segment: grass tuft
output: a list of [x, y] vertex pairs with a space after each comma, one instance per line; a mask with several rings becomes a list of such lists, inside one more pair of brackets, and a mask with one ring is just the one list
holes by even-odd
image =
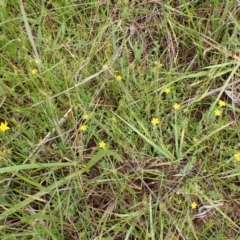
[[0, 171], [1, 175], [0, 220], [0, 239], [106, 239], [239, 239], [239, 183], [240, 179], [239, 112], [239, 86], [240, 76], [238, 2], [230, 0], [224, 2], [216, 0], [207, 2], [197, 1], [130, 1], [126, 0], [80, 1], [13, 1], [1, 0], [0, 5], [0, 96]]

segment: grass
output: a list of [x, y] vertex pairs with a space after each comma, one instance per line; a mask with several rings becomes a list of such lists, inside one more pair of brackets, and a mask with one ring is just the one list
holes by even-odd
[[[1, 124], [6, 124], [11, 129], [0, 128], [0, 171], [1, 175], [0, 220], [0, 239], [105, 239], [240, 239], [239, 166], [239, 99], [226, 94], [227, 89], [236, 94], [238, 84], [230, 84], [239, 80], [239, 3], [231, 0], [224, 2], [218, 0], [202, 1], [120, 1], [50, 1], [12, 1], [2, 0], [0, 4], [0, 64]], [[220, 100], [225, 102], [227, 106], [219, 106]]]

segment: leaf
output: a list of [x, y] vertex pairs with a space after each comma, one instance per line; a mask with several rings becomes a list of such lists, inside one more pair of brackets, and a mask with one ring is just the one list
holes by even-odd
[[70, 166], [74, 166], [77, 164], [73, 163], [45, 163], [41, 164], [35, 163], [37, 164], [31, 164], [17, 165], [8, 167], [0, 168], [0, 174], [8, 172], [13, 172], [21, 170], [35, 169], [38, 168], [46, 168], [59, 167]]
[[1, 196], [0, 197], [0, 207], [1, 205], [6, 206], [11, 206], [7, 201], [6, 199]]
[[86, 171], [90, 170], [90, 168], [94, 166], [96, 164], [104, 157], [107, 155], [113, 156], [117, 161], [122, 162], [122, 160], [121, 156], [117, 153], [111, 150], [101, 149], [103, 150], [98, 151], [98, 153], [94, 155], [91, 159], [86, 165]]

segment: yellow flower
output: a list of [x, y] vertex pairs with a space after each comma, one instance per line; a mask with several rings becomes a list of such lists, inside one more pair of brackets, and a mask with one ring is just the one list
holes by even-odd
[[226, 106], [226, 102], [221, 100], [219, 102], [219, 106], [222, 107]]
[[238, 161], [240, 161], [240, 152], [239, 152], [235, 154], [234, 153], [234, 158]]
[[192, 210], [193, 209], [196, 209], [197, 207], [197, 203], [195, 202], [194, 201], [191, 205]]
[[108, 64], [104, 64], [102, 67], [103, 70], [106, 70], [108, 68]]
[[7, 125], [6, 121], [5, 123], [1, 122], [0, 129], [0, 131], [4, 132], [10, 129]]
[[114, 122], [117, 122], [117, 119], [114, 117], [113, 117], [110, 119]]
[[170, 89], [169, 87], [165, 89], [164, 92], [167, 94], [171, 92], [171, 87]]
[[84, 232], [80, 232], [79, 235], [79, 239], [83, 239], [86, 238], [86, 233]]
[[116, 75], [116, 79], [119, 81], [122, 81], [122, 77], [123, 76], [119, 75], [117, 77]]
[[33, 220], [29, 220], [28, 223], [30, 226], [35, 226], [36, 222]]
[[80, 125], [79, 130], [83, 131], [83, 132], [87, 130], [87, 126], [85, 125]]
[[35, 59], [35, 63], [37, 64], [41, 62], [40, 61], [39, 59]]
[[218, 109], [217, 108], [214, 112], [215, 116], [220, 116], [221, 115], [221, 111]]
[[157, 126], [155, 125], [159, 124], [159, 119], [157, 118], [152, 118], [151, 122], [153, 126]]
[[156, 66], [152, 68], [152, 70], [155, 74], [156, 73], [159, 71], [158, 66], [157, 68]]
[[84, 114], [82, 118], [84, 119], [82, 120], [86, 120], [90, 117], [89, 116], [88, 114]]
[[173, 107], [176, 111], [177, 110], [180, 108], [180, 104], [176, 103], [173, 105]]
[[100, 141], [102, 142], [99, 142], [99, 148], [105, 148], [106, 144], [104, 141]]
[[31, 72], [33, 75], [37, 74], [38, 70], [34, 68], [34, 70], [33, 68]]
[[162, 67], [164, 65], [159, 61], [154, 61], [154, 64], [157, 66]]

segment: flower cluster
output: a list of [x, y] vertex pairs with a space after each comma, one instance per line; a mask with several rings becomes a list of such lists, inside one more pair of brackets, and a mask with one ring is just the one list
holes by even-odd
[[[79, 130], [83, 132], [87, 130], [87, 125], [85, 124], [81, 124], [79, 128]], [[82, 119], [86, 121], [87, 120], [89, 119], [89, 115], [85, 113], [82, 117]]]
[[[214, 112], [215, 116], [221, 116], [222, 115], [222, 111], [218, 108], [217, 109], [216, 108]], [[220, 108], [224, 107], [225, 105], [226, 107], [226, 102], [225, 102], [221, 100], [220, 99], [219, 103], [218, 103]]]

